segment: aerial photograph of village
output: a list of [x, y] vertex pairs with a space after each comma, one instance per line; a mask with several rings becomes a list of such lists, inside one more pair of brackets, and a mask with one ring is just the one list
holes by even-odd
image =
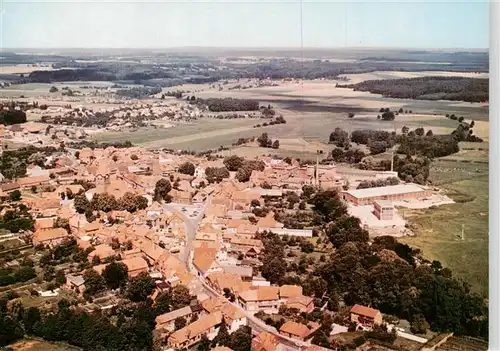
[[[390, 351], [488, 351], [488, 276], [489, 68], [487, 3], [320, 3], [214, 2], [202, 3], [3, 3], [0, 65], [0, 350], [21, 351], [183, 351], [325, 351], [329, 350]], [[19, 29], [19, 17], [32, 24]]]

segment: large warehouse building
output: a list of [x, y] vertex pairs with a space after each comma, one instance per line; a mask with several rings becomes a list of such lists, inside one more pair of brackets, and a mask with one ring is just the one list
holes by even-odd
[[379, 200], [398, 201], [414, 199], [423, 199], [432, 195], [432, 191], [422, 186], [411, 183], [406, 184], [401, 184], [392, 186], [378, 187], [363, 189], [351, 190], [342, 192], [343, 199], [357, 205], [370, 205]]

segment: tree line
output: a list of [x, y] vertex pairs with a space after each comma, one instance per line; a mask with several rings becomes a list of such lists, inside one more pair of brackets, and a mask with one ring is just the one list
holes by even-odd
[[369, 80], [355, 84], [337, 85], [337, 87], [354, 89], [354, 91], [365, 91], [376, 94], [380, 94], [386, 97], [425, 100], [446, 100], [476, 102], [487, 102], [489, 99], [489, 80], [480, 78], [456, 77], [421, 77], [419, 78], [387, 79], [388, 80]]

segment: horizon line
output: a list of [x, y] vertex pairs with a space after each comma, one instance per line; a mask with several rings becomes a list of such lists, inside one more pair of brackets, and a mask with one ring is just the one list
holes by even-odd
[[282, 47], [278, 46], [246, 47], [204, 46], [177, 46], [173, 47], [9, 47], [11, 48], [4, 47], [0, 48], [0, 51], [23, 50], [198, 50], [250, 50], [291, 50], [295, 51], [316, 50], [320, 51], [333, 50], [397, 50], [412, 51], [416, 50], [435, 51], [443, 51], [450, 50], [454, 51], [459, 50], [484, 51], [489, 51], [489, 48], [477, 47], [406, 47], [384, 46], [363, 46], [316, 47], [312, 46], [308, 47]]

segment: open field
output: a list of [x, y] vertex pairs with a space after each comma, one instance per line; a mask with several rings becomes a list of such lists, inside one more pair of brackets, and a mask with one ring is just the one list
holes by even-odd
[[33, 339], [25, 339], [9, 346], [15, 351], [74, 351], [81, 350], [80, 348], [62, 343], [54, 343], [46, 341]]
[[[470, 284], [473, 290], [486, 296], [488, 295], [488, 218], [489, 214], [488, 203], [488, 165], [484, 164], [437, 160], [433, 162], [431, 170], [431, 180], [446, 192], [457, 204], [445, 205], [433, 209], [404, 211], [406, 218], [409, 222], [416, 236], [401, 238], [401, 241], [415, 247], [420, 248], [428, 259], [440, 261], [444, 266], [450, 268], [456, 277], [462, 278]], [[464, 228], [464, 240], [460, 237]]]

